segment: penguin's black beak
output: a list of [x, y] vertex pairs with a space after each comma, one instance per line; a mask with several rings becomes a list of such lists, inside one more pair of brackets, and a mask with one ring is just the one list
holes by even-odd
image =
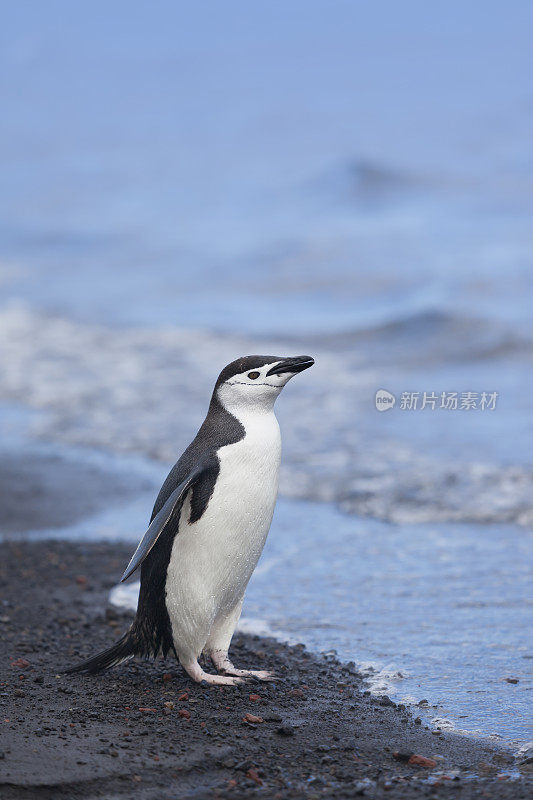
[[298, 373], [310, 367], [315, 363], [313, 358], [309, 356], [304, 355], [291, 358], [284, 359], [278, 363], [267, 372], [267, 376], [276, 375], [280, 375], [286, 373]]

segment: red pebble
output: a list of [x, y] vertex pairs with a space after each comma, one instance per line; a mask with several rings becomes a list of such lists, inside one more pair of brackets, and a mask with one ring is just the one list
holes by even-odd
[[12, 662], [12, 666], [18, 669], [25, 669], [29, 667], [30, 665], [29, 661], [21, 657]]
[[437, 766], [436, 761], [430, 758], [415, 754], [414, 754], [408, 759], [408, 764], [415, 766], [417, 766], [429, 768], [433, 768]]
[[190, 712], [188, 710], [184, 709], [180, 709], [178, 713], [180, 717], [182, 717], [187, 720], [189, 720], [191, 716]]
[[292, 689], [289, 693], [289, 696], [293, 697], [304, 698], [305, 696], [304, 692], [299, 688], [294, 688], [296, 689]]
[[189, 700], [189, 696], [187, 692], [183, 692], [178, 698], [178, 701], [187, 701]]
[[247, 777], [252, 780], [259, 785], [263, 785], [263, 782], [256, 771], [257, 770], [251, 769], [249, 769], [246, 774], [246, 778]]
[[250, 694], [249, 697], [250, 701], [256, 702], [257, 701], [261, 700], [261, 699], [260, 695], [256, 694]]
[[256, 724], [263, 723], [264, 721], [262, 717], [254, 715], [250, 713], [246, 713], [243, 718], [243, 722], [251, 724]]

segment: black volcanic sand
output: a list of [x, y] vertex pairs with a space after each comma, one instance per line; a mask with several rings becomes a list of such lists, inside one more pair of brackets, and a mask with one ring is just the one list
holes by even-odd
[[[2, 648], [0, 794], [2, 798], [194, 798], [348, 798], [356, 796], [402, 798], [527, 798], [527, 775], [512, 780], [513, 758], [504, 751], [448, 733], [436, 736], [404, 709], [368, 696], [354, 667], [309, 654], [301, 647], [289, 647], [259, 637], [237, 636], [232, 648], [236, 665], [275, 670], [279, 678], [274, 684], [250, 683], [237, 688], [196, 685], [190, 681], [173, 658], [163, 662], [132, 662], [101, 676], [62, 675], [59, 670], [114, 642], [128, 622], [106, 607], [107, 594], [130, 557], [130, 548], [116, 545], [59, 543], [7, 543], [0, 546], [2, 603], [0, 621]], [[435, 768], [411, 766], [404, 759], [411, 753], [437, 759]], [[394, 759], [393, 752], [405, 753], [403, 762]], [[246, 713], [262, 720], [245, 721]]]

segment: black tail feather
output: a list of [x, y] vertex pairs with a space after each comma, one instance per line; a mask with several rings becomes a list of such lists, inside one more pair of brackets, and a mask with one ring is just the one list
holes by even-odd
[[137, 649], [135, 642], [135, 637], [130, 630], [110, 648], [100, 653], [77, 665], [67, 668], [64, 672], [69, 674], [82, 672], [92, 674], [107, 670], [133, 657], [137, 653]]

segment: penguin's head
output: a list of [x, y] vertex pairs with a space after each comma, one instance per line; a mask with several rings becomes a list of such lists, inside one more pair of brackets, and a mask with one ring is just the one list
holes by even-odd
[[265, 356], [254, 355], [240, 358], [226, 366], [219, 375], [215, 388], [215, 393], [226, 409], [230, 412], [244, 406], [252, 406], [258, 408], [271, 408], [285, 384], [296, 374], [314, 365], [314, 358], [305, 355], [293, 357]]

